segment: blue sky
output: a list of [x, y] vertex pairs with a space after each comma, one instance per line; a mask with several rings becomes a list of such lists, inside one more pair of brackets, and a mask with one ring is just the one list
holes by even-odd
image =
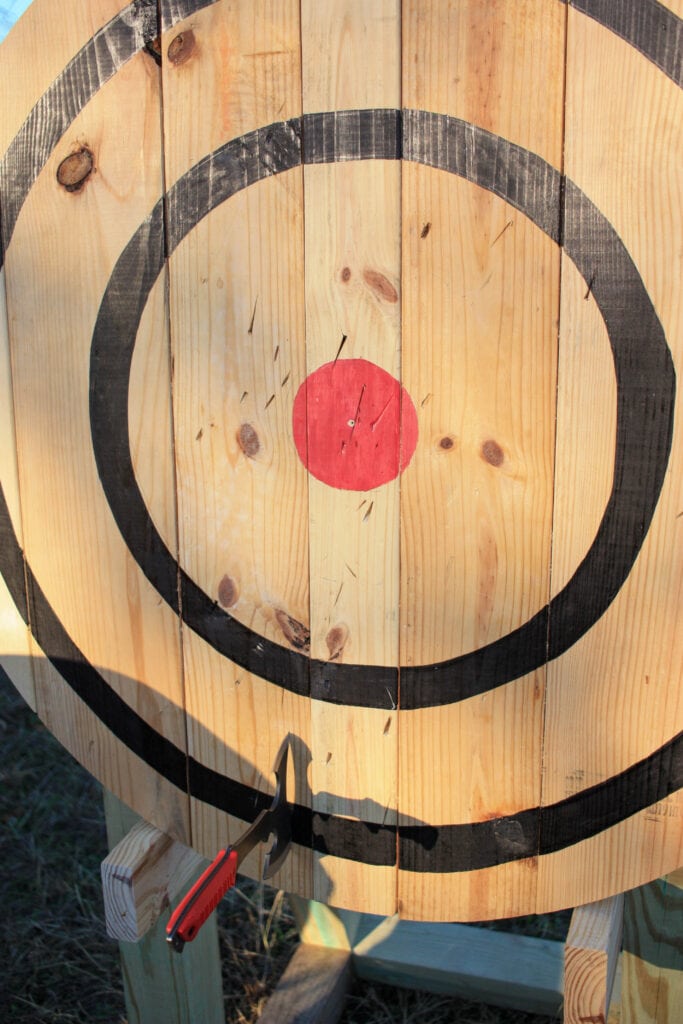
[[12, 26], [29, 5], [32, 0], [0, 0], [0, 42], [5, 37]]

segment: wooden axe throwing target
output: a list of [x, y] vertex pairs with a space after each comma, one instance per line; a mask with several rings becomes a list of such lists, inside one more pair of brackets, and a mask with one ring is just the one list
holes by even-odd
[[[270, 803], [273, 755], [290, 734], [293, 851], [275, 880], [282, 888], [344, 907], [426, 920], [472, 920], [535, 913], [600, 899], [681, 866], [682, 707], [683, 453], [677, 406], [683, 333], [680, 293], [683, 9], [675, 2], [377, 0], [77, 2], [57, 32], [45, 0], [36, 0], [2, 46], [0, 205], [4, 268], [2, 460], [0, 661], [47, 725], [87, 768], [147, 819], [211, 857]], [[244, 870], [260, 872], [258, 849]]]

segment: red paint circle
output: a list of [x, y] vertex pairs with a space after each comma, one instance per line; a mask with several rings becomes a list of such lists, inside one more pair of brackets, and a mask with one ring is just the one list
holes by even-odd
[[406, 468], [415, 450], [418, 433], [416, 409], [408, 393], [394, 377], [375, 364], [362, 359], [342, 359], [322, 365], [302, 383], [295, 398], [293, 412], [293, 435], [299, 457], [312, 475], [324, 483], [339, 489], [367, 491], [389, 482]]

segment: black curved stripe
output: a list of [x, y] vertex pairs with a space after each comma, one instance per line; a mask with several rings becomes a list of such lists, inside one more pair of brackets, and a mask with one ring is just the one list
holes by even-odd
[[[665, 476], [672, 440], [676, 383], [674, 366], [661, 325], [633, 261], [612, 226], [580, 190], [535, 154], [460, 119], [425, 111], [378, 109], [319, 113], [264, 127], [225, 144], [188, 171], [170, 190], [167, 202], [167, 255], [171, 255], [196, 224], [216, 207], [255, 182], [305, 164], [372, 159], [405, 159], [455, 174], [505, 199], [565, 249], [591, 288], [606, 325], [614, 359], [618, 398], [613, 489], [592, 546], [569, 582], [552, 601], [516, 630], [477, 650], [436, 663], [401, 668], [401, 708], [406, 710], [452, 704], [518, 679], [564, 653], [603, 615], [630, 573], [649, 528]], [[90, 412], [93, 448], [103, 490], [127, 546], [150, 581], [177, 612], [176, 576], [182, 580], [183, 620], [223, 656], [283, 688], [332, 703], [386, 708], [398, 705], [398, 672], [394, 666], [370, 666], [314, 660], [248, 629], [223, 610], [179, 567], [159, 536], [134, 479], [127, 412], [130, 370], [140, 317], [149, 292], [164, 262], [159, 239], [151, 239], [147, 222], [134, 235], [114, 269], [102, 301], [92, 338]], [[162, 220], [160, 203], [153, 216], [160, 236]]]
[[[181, 790], [187, 790], [185, 754], [154, 729], [120, 698], [105, 679], [89, 662], [65, 630], [24, 558], [12, 524], [4, 494], [0, 489], [0, 516], [2, 547], [3, 577], [12, 598], [43, 652], [69, 686], [102, 723], [133, 752]], [[29, 595], [31, 611], [30, 622], [26, 602], [26, 588]]]
[[[148, 762], [153, 769], [176, 784], [181, 777], [180, 762], [185, 768], [185, 755], [153, 730], [116, 696], [105, 681], [88, 662], [66, 634], [28, 568], [29, 586], [38, 610], [37, 622], [32, 624], [34, 635], [63, 676], [79, 695], [101, 720], [125, 743]], [[541, 845], [546, 844], [545, 852], [564, 848], [585, 838], [586, 821], [591, 835], [604, 829], [604, 813], [597, 821], [595, 808], [603, 804], [600, 794], [604, 787], [596, 788], [541, 811], [528, 811], [502, 819], [492, 826], [497, 832], [497, 848], [502, 837], [508, 853], [492, 862], [499, 863], [512, 858], [513, 847], [525, 847], [525, 822], [530, 821], [529, 815], [539, 816], [542, 824], [540, 829]], [[683, 784], [681, 777], [681, 739], [680, 734], [649, 758], [606, 783], [611, 803], [626, 817], [635, 812], [632, 800], [644, 807], [676, 790]], [[27, 121], [22, 140], [10, 161], [5, 154], [0, 169], [5, 178], [11, 165], [19, 166], [16, 156], [24, 146], [24, 173], [11, 178], [9, 191], [12, 195], [13, 220], [8, 219], [6, 206], [4, 214], [3, 239], [8, 242], [22, 204], [42, 166], [36, 166], [37, 153], [44, 163], [54, 145], [68, 125], [44, 131], [32, 113]], [[0, 489], [0, 522], [2, 541], [1, 559], [3, 571], [13, 598], [24, 618], [26, 610], [23, 555], [16, 540], [6, 504]], [[378, 863], [394, 863], [383, 859], [389, 846], [386, 836], [396, 835], [391, 828], [380, 829], [369, 823], [353, 823], [331, 817], [334, 826], [330, 830], [341, 839], [332, 839], [330, 847], [321, 828], [316, 847], [341, 858], [347, 855], [339, 846], [348, 843], [348, 849], [355, 847], [360, 828], [367, 828], [369, 836], [380, 835], [383, 853], [369, 840], [363, 840], [362, 853], [369, 842], [369, 855], [379, 857]], [[457, 865], [471, 863], [472, 859], [463, 838], [456, 840], [457, 830], [474, 828], [475, 826], [442, 826], [438, 832], [448, 828], [453, 857], [437, 855], [430, 859], [432, 866], [419, 869], [443, 871], [468, 869]], [[667, 70], [655, 38], [651, 35], [634, 43], [644, 56], [651, 60], [680, 85], [680, 73], [674, 68]], [[209, 769], [196, 765], [190, 772], [197, 790], [205, 794], [209, 803], [214, 802], [210, 795], [215, 781]], [[574, 6], [604, 23], [607, 27], [621, 35], [628, 27], [620, 29], [608, 23], [609, 12], [607, 4], [581, 4], [575, 2]], [[402, 840], [416, 847], [435, 849], [434, 830], [422, 831], [422, 842], [411, 826], [401, 830]], [[60, 94], [59, 77], [51, 88], [51, 101], [43, 106], [46, 123], [60, 112], [55, 100]], [[296, 807], [293, 812], [303, 839], [311, 813], [310, 809]], [[101, 55], [110, 76], [118, 69], [112, 64], [108, 64], [109, 58], [117, 52], [124, 61], [123, 52], [105, 45]], [[75, 99], [72, 118], [92, 96], [103, 82], [101, 78], [90, 93]], [[127, 7], [125, 12], [149, 13], [150, 3], [142, 0]], [[553, 824], [556, 815], [561, 825], [565, 811], [569, 814], [567, 829]], [[195, 5], [176, 4], [176, 9], [198, 9], [208, 4], [199, 3]], [[680, 20], [667, 11], [665, 21], [669, 16], [676, 19], [666, 23], [679, 31]], [[254, 790], [249, 797], [257, 808], [261, 797]], [[85, 65], [94, 73], [98, 63], [87, 58]], [[239, 784], [223, 779], [221, 784], [231, 789]], [[648, 9], [666, 11], [661, 5], [648, 3]], [[345, 835], [347, 826], [354, 829], [354, 837]], [[30, 181], [25, 175], [26, 166], [32, 169]], [[637, 4], [623, 4], [632, 11], [637, 9]], [[603, 7], [608, 11], [603, 16], [598, 9]], [[137, 49], [147, 40], [137, 40]], [[110, 25], [122, 18], [124, 11]], [[490, 853], [483, 860], [493, 860]], [[635, 30], [632, 18], [630, 32]], [[670, 783], [662, 783], [668, 775]], [[249, 814], [243, 820], [252, 820]]]
[[571, 6], [596, 21], [631, 45], [656, 66], [678, 86], [683, 88], [683, 20], [656, 0], [585, 0], [570, 0]]
[[[40, 98], [0, 162], [0, 181], [4, 176], [8, 182], [3, 188], [3, 216], [1, 225], [0, 268], [19, 213], [29, 191], [58, 141], [75, 118], [103, 84], [128, 60], [153, 40], [157, 33], [157, 0], [135, 0], [111, 20], [81, 49]], [[635, 0], [619, 2], [612, 0], [570, 0], [572, 6], [627, 41], [679, 86], [683, 88], [683, 20], [655, 0]], [[162, 31], [219, 0], [168, 0], [162, 6]]]
[[161, 5], [161, 17], [162, 31], [166, 31], [178, 22], [182, 21], [206, 7], [211, 6], [219, 0], [162, 0]]
[[431, 111], [408, 109], [403, 111], [403, 159], [448, 172], [480, 186], [503, 199], [526, 216], [556, 243], [561, 244], [561, 221], [563, 178], [559, 171], [536, 154], [470, 122]]
[[[70, 61], [37, 102], [0, 161], [0, 177], [2, 200], [0, 267], [14, 231], [19, 214], [29, 192], [57, 144], [77, 116], [105, 83], [117, 73], [124, 65], [158, 35], [157, 0], [133, 0], [128, 5], [101, 28]], [[219, 0], [181, 0], [164, 5], [164, 29]]]
[[[560, 242], [591, 289], [606, 326], [614, 359], [617, 384], [617, 420], [614, 479], [610, 497], [592, 546], [564, 589], [522, 627], [481, 649], [434, 665], [410, 666], [401, 669], [401, 708], [408, 709], [437, 705], [478, 694], [527, 673], [564, 653], [600, 618], [619, 592], [644, 542], [664, 482], [672, 443], [676, 394], [676, 371], [659, 319], [631, 257], [613, 227], [581, 191], [534, 155], [462, 122], [421, 111], [405, 111], [407, 130], [403, 157], [452, 171], [496, 193], [528, 216], [551, 237]], [[560, 239], [559, 210], [563, 213]]]
[[661, 801], [683, 786], [683, 731], [662, 747], [616, 776], [547, 807], [536, 808], [498, 819], [459, 825], [441, 825], [435, 832], [418, 826], [400, 827], [399, 863], [402, 870], [421, 873], [476, 870], [530, 857], [549, 855], [591, 838]]
[[2, 568], [2, 575], [11, 596], [23, 621], [28, 625], [29, 619], [25, 576], [25, 562], [23, 553], [18, 543], [4, 493], [0, 485], [0, 564]]
[[564, 249], [589, 285], [610, 337], [617, 384], [617, 420], [613, 488], [591, 549], [573, 575], [571, 582], [550, 604], [549, 661], [565, 652], [567, 623], [579, 636], [586, 632], [619, 591], [626, 578], [621, 551], [632, 550], [634, 559], [643, 545], [664, 481], [673, 440], [676, 381], [675, 367], [659, 319], [627, 249], [600, 212], [568, 179], [565, 192]]
[[134, 0], [95, 34], [72, 59], [37, 102], [0, 162], [0, 180], [2, 184], [2, 248], [7, 251], [19, 214], [27, 195], [58, 142], [75, 118], [105, 83], [134, 55], [157, 35], [156, 0]]
[[[548, 807], [525, 810], [493, 821], [458, 825], [424, 826], [401, 826], [399, 832], [399, 863], [402, 870], [436, 873], [460, 872], [495, 866], [513, 860], [556, 852], [597, 834], [674, 793], [683, 786], [683, 732], [651, 755], [609, 780]], [[247, 822], [251, 822], [270, 800], [266, 794], [219, 774], [186, 755], [125, 704], [72, 642], [29, 569], [28, 580], [36, 616], [30, 627], [42, 650], [66, 682], [99, 720], [130, 750], [181, 791]], [[299, 804], [292, 806], [293, 839], [298, 844], [335, 857], [367, 864], [393, 866], [396, 862], [396, 827], [330, 815], [321, 815]], [[6, 584], [17, 607], [25, 609], [23, 559], [4, 498], [0, 490], [0, 521], [3, 525], [3, 555], [9, 558]]]
[[127, 546], [143, 572], [173, 610], [179, 612], [178, 587], [181, 583], [183, 618], [197, 634], [219, 651], [230, 650], [233, 662], [262, 677], [283, 680], [288, 689], [306, 697], [309, 693], [309, 659], [300, 653], [264, 639], [224, 612], [178, 565], [154, 526], [136, 481], [130, 451], [128, 416], [120, 410], [127, 408], [129, 375], [139, 321], [150, 291], [164, 264], [164, 217], [168, 223], [167, 250], [169, 255], [199, 220], [229, 196], [270, 175], [300, 164], [300, 124], [286, 123], [265, 128], [228, 143], [196, 165], [168, 193], [165, 212], [161, 201], [131, 239], [117, 262], [104, 295], [93, 332], [90, 375], [90, 405], [93, 448], [107, 501]]

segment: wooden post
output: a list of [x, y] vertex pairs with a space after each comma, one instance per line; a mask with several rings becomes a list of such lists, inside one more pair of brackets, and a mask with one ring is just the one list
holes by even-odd
[[675, 1024], [683, 1019], [683, 869], [628, 893], [625, 902], [621, 1024], [640, 1024], [654, 1020], [658, 1024]]
[[[145, 935], [136, 942], [120, 941], [121, 965], [129, 1024], [198, 1024], [224, 1024], [225, 1018], [216, 920], [214, 915], [207, 921], [196, 939], [179, 955], [172, 951], [165, 939], [165, 927], [170, 913], [166, 909], [152, 926], [154, 900], [151, 894], [155, 887], [147, 881], [139, 888], [144, 897], [138, 900], [138, 909], [130, 916], [139, 923], [143, 918], [151, 926]], [[144, 828], [140, 831], [140, 819], [114, 796], [105, 790], [104, 797], [108, 839], [110, 847], [115, 847], [131, 834], [139, 841], [128, 846], [140, 850], [140, 837], [146, 835]], [[157, 841], [147, 845], [152, 851], [151, 861], [176, 862], [184, 859], [168, 848], [159, 852], [163, 844]], [[131, 876], [145, 877], [145, 871], [124, 872], [132, 908], [136, 903], [130, 883]], [[189, 884], [198, 875], [197, 864], [191, 878], [187, 877], [187, 857], [181, 871]], [[169, 884], [166, 878], [167, 891], [177, 889], [177, 882]], [[204, 867], [204, 860], [197, 858], [200, 867]]]
[[587, 1022], [605, 1022], [608, 1013], [621, 943], [624, 899], [623, 893], [614, 897], [574, 909], [565, 947], [564, 988], [565, 993], [564, 1014], [565, 1024], [579, 1024]]
[[260, 1017], [261, 1024], [336, 1024], [343, 1012], [346, 995], [352, 979], [351, 954], [344, 950], [302, 944], [296, 950], [283, 976]]

